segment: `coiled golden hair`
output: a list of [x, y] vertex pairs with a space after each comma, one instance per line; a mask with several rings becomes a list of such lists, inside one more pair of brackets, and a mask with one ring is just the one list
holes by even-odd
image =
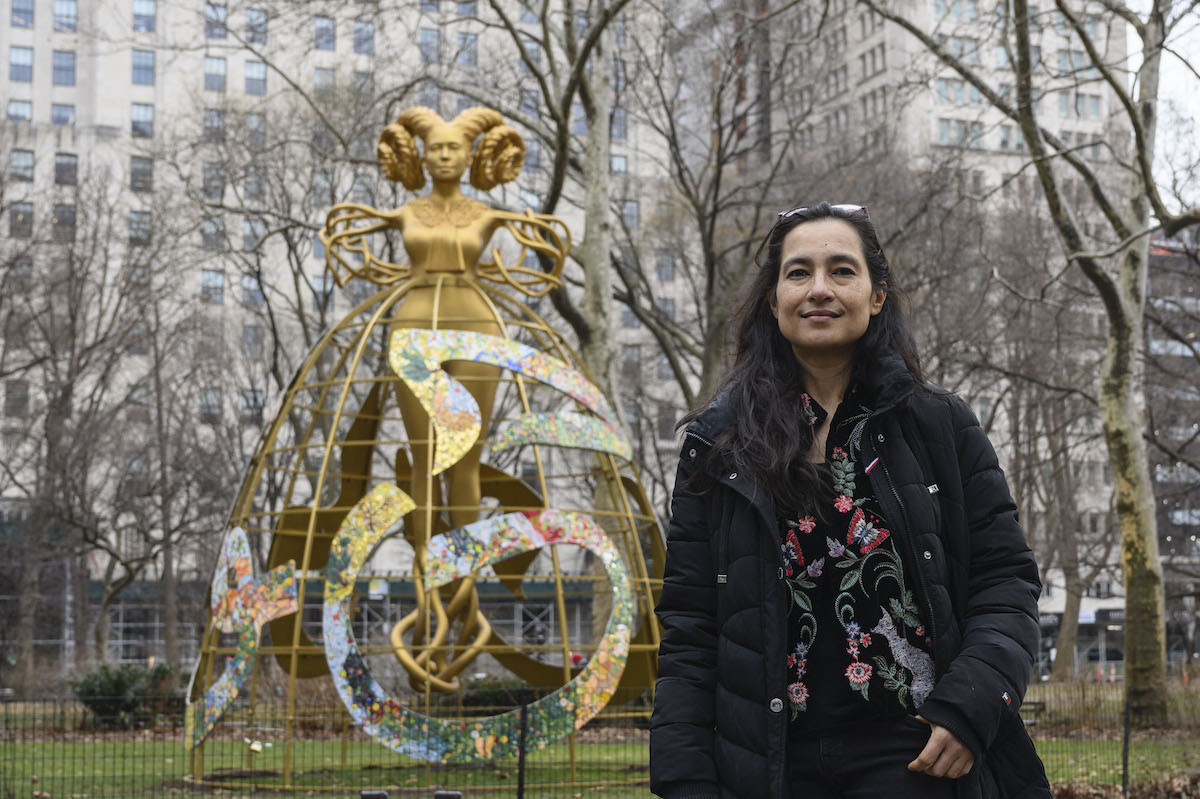
[[520, 135], [505, 123], [501, 114], [494, 110], [481, 107], [466, 108], [447, 124], [436, 111], [420, 106], [403, 110], [395, 121], [384, 129], [377, 148], [377, 155], [388, 179], [399, 182], [410, 191], [424, 187], [425, 175], [414, 137], [424, 139], [437, 125], [448, 124], [461, 132], [469, 147], [482, 133], [484, 137], [475, 148], [470, 171], [470, 184], [483, 191], [516, 178], [524, 164], [525, 146]]

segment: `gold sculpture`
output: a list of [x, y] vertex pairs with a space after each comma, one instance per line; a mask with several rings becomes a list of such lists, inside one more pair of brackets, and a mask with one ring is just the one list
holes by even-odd
[[[555, 548], [550, 548], [561, 661], [552, 664], [496, 633], [481, 610], [474, 571], [437, 589], [426, 590], [425, 553], [431, 539], [503, 511], [584, 513], [594, 516], [626, 564], [633, 605], [627, 664], [621, 674], [619, 702], [639, 695], [653, 684], [658, 636], [652, 613], [665, 555], [653, 513], [602, 395], [564, 389], [574, 379], [591, 386], [571, 365], [579, 361], [560, 335], [511, 291], [536, 299], [556, 287], [571, 243], [567, 227], [553, 216], [503, 211], [462, 195], [460, 181], [469, 167], [472, 186], [483, 191], [516, 178], [523, 164], [524, 141], [494, 110], [471, 107], [448, 123], [429, 108], [406, 109], [382, 134], [377, 153], [387, 176], [415, 192], [430, 178], [431, 192], [388, 212], [351, 202], [334, 205], [321, 232], [327, 264], [340, 287], [357, 278], [381, 288], [325, 333], [301, 365], [261, 441], [230, 516], [230, 526], [270, 539], [268, 570], [295, 565], [298, 612], [270, 620], [270, 642], [256, 651], [274, 657], [288, 677], [284, 780], [291, 783], [291, 732], [299, 681], [329, 674], [328, 643], [314, 642], [300, 625], [310, 583], [326, 568], [336, 534], [375, 493], [381, 478], [413, 501], [403, 507], [403, 536], [413, 550], [412, 585], [416, 607], [391, 629], [388, 649], [403, 668], [411, 688], [429, 701], [430, 691], [456, 691], [462, 671], [484, 651], [533, 686], [565, 685], [581, 672], [568, 633], [564, 585], [571, 581], [603, 607], [606, 593], [592, 574], [563, 575]], [[470, 394], [478, 429], [448, 458], [444, 420], [430, 417], [430, 395], [417, 396], [394, 343], [415, 330], [441, 331], [453, 341], [482, 337], [494, 343], [492, 359], [425, 354], [413, 368], [442, 370]], [[546, 466], [549, 451], [532, 436], [532, 476], [511, 474], [484, 459], [485, 444], [496, 454], [506, 445], [490, 435], [499, 392], [516, 404], [526, 424], [546, 411], [546, 425], [591, 431], [576, 444], [540, 439], [545, 444], [593, 452], [590, 469], [574, 461], [557, 474]], [[191, 699], [214, 682], [214, 665], [232, 652], [211, 623], [204, 640]], [[517, 597], [536, 551], [509, 557], [491, 565], [497, 579]], [[605, 498], [605, 510], [552, 502], [555, 484], [578, 494], [585, 479]], [[517, 368], [494, 352], [533, 351], [542, 367], [559, 370], [555, 379]], [[507, 260], [491, 239], [503, 230], [519, 245], [519, 254]], [[249, 681], [251, 716], [255, 705], [260, 668], [256, 660]], [[563, 391], [588, 415], [562, 410]], [[363, 656], [382, 654], [381, 647], [363, 645]], [[202, 775], [202, 745], [192, 773]]]

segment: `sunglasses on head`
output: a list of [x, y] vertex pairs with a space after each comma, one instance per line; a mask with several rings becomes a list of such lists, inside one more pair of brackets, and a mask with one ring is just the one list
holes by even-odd
[[[836, 204], [829, 206], [835, 210], [851, 213], [861, 211], [866, 213], [867, 207], [863, 205], [851, 204]], [[779, 219], [785, 219], [797, 214], [805, 211], [812, 207], [807, 205], [795, 208], [791, 210], [778, 213]]]

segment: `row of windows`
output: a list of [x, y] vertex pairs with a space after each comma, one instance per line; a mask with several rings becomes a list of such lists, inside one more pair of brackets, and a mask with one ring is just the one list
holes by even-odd
[[[148, 157], [133, 155], [130, 162], [130, 188], [136, 192], [149, 192], [153, 190], [153, 159]], [[16, 181], [28, 182], [34, 180], [34, 154], [32, 150], [15, 149], [10, 152], [10, 178]], [[55, 185], [76, 185], [78, 178], [78, 158], [76, 154], [58, 152], [54, 155]]]
[[[54, 85], [69, 86], [76, 86], [76, 52], [67, 50], [54, 50], [52, 54], [52, 81]], [[33, 81], [33, 47], [10, 46], [9, 81], [28, 83]]]
[[[32, 202], [23, 201], [14, 203], [9, 208], [9, 236], [15, 238], [29, 239], [33, 236], [34, 226], [34, 211]], [[76, 214], [74, 205], [67, 203], [54, 204], [51, 220], [52, 237], [56, 242], [67, 243], [74, 240]], [[134, 210], [129, 212], [129, 246], [146, 246], [150, 243], [152, 232], [152, 217], [149, 211]]]
[[[53, 7], [53, 27], [55, 32], [73, 32], [77, 31], [78, 5], [77, 0], [54, 0]], [[11, 25], [16, 28], [33, 28], [35, 13], [35, 0], [11, 0]]]
[[[206, 90], [222, 92], [226, 91], [227, 59], [223, 57], [206, 56], [205, 60], [204, 79], [204, 86]], [[243, 68], [245, 93], [249, 95], [262, 95], [266, 94], [267, 72], [266, 63], [259, 61], [246, 61]]]
[[[131, 109], [131, 135], [136, 138], [148, 138], [153, 136], [154, 118], [154, 106], [150, 104], [133, 103]], [[9, 100], [7, 115], [8, 121], [32, 121], [32, 104], [30, 100]], [[51, 104], [51, 123], [57, 125], [73, 125], [75, 121], [75, 106], [71, 104], [56, 104]]]
[[[224, 271], [219, 269], [202, 269], [201, 274], [200, 299], [206, 304], [215, 305], [225, 305], [226, 277]], [[333, 276], [328, 271], [322, 270], [311, 275], [307, 282], [312, 295], [314, 309], [319, 311], [327, 308], [332, 299], [335, 282]], [[254, 275], [243, 274], [241, 278], [241, 301], [244, 306], [254, 308], [261, 306], [266, 300], [261, 284]], [[248, 359], [258, 354], [261, 350], [263, 339], [262, 328], [256, 325], [243, 327], [243, 353]]]

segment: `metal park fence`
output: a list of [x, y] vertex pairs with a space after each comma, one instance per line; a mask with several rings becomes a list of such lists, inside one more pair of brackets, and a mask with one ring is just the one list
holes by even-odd
[[[118, 723], [102, 722], [93, 711], [72, 699], [0, 703], [0, 799], [38, 799], [68, 797], [175, 797], [200, 792], [234, 796], [358, 797], [374, 790], [390, 797], [433, 797], [437, 790], [459, 791], [465, 799], [489, 797], [648, 797], [648, 709], [610, 708], [569, 739], [541, 749], [530, 747], [521, 763], [516, 757], [464, 765], [435, 765], [404, 758], [377, 744], [356, 727], [340, 704], [298, 702], [293, 711], [291, 745], [285, 741], [286, 707], [257, 705], [251, 717], [246, 708], [233, 707], [199, 751], [184, 750], [182, 712], [168, 706], [130, 714]], [[1119, 796], [1125, 780], [1136, 796], [1138, 786], [1200, 773], [1200, 688], [1175, 684], [1171, 688], [1168, 724], [1157, 730], [1136, 730], [1126, 725], [1121, 684], [1033, 685], [1022, 713], [1053, 782], [1059, 786], [1097, 785], [1101, 793], [1077, 794], [1064, 787], [1062, 795]], [[494, 712], [484, 708], [469, 708], [470, 717]], [[454, 715], [462, 709], [447, 708], [443, 715]]]

